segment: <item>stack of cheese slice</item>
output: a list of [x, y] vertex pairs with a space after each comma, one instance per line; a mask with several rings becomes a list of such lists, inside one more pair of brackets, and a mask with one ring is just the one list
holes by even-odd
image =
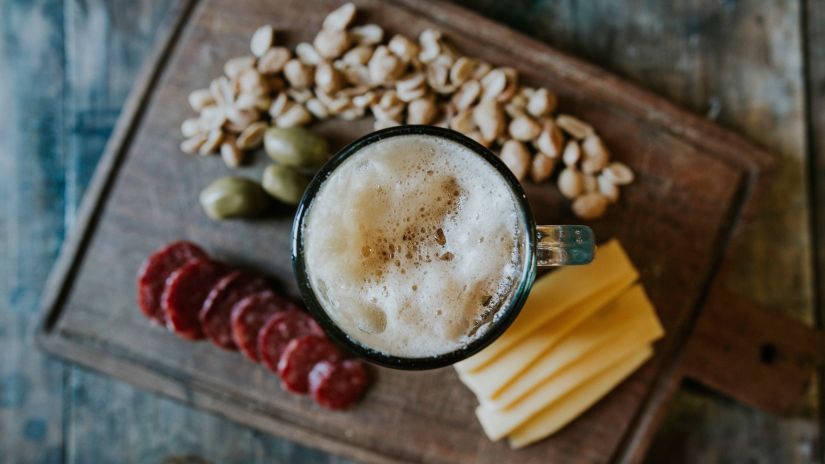
[[663, 331], [654, 309], [640, 284], [635, 284], [639, 275], [619, 243], [614, 240], [600, 247], [592, 264], [562, 268], [536, 281], [529, 297], [519, 316], [501, 337], [479, 353], [455, 366], [460, 378], [478, 397], [480, 405], [475, 412], [489, 438], [495, 441], [507, 436], [512, 447], [526, 446], [559, 430], [600, 399], [652, 356], [651, 343], [663, 335]]

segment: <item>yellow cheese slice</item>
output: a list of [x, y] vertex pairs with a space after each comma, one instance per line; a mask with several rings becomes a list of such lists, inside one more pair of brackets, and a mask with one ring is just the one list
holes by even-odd
[[[495, 440], [502, 438], [529, 420], [534, 416], [599, 373], [607, 369], [629, 354], [649, 344], [663, 332], [651, 306], [649, 311], [634, 305], [639, 304], [638, 300], [644, 297], [641, 287], [631, 289], [632, 296], [622, 299], [610, 307], [605, 315], [602, 311], [589, 320], [586, 327], [576, 330], [575, 335], [581, 333], [581, 337], [572, 339], [554, 349], [552, 353], [545, 357], [531, 370], [544, 369], [545, 363], [557, 365], [558, 354], [576, 351], [581, 355], [590, 348], [590, 352], [550, 376], [534, 390], [506, 409], [493, 409], [484, 403], [476, 409], [477, 416], [489, 438]], [[620, 337], [611, 340], [610, 334]], [[593, 343], [599, 348], [592, 351]]]
[[636, 285], [576, 328], [545, 355], [533, 366], [520, 375], [495, 397], [481, 402], [485, 408], [501, 410], [510, 407], [520, 399], [541, 385], [550, 382], [556, 383], [553, 376], [572, 363], [598, 362], [611, 356], [615, 359], [639, 347], [660, 338], [664, 333], [653, 306], [644, 291], [641, 285]]
[[548, 275], [539, 279], [534, 283], [529, 297], [516, 319], [504, 334], [492, 344], [477, 354], [455, 365], [456, 370], [460, 372], [472, 372], [488, 364], [515, 344], [552, 319], [560, 315], [576, 304], [620, 281], [636, 281], [638, 274], [618, 241], [612, 240], [599, 247], [592, 263], [588, 265], [563, 267]]
[[559, 430], [592, 406], [643, 364], [653, 353], [651, 346], [645, 346], [579, 386], [544, 410], [517, 429], [509, 437], [510, 446], [514, 448], [521, 448], [548, 436]]
[[535, 362], [590, 316], [626, 290], [635, 279], [635, 274], [627, 274], [610, 286], [571, 307], [559, 317], [549, 322], [520, 341], [498, 356], [490, 363], [475, 372], [460, 372], [460, 378], [478, 397], [481, 402], [495, 397], [502, 392]]

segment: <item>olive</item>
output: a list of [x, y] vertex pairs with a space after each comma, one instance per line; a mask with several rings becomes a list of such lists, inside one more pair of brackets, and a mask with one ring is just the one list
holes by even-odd
[[318, 168], [329, 158], [329, 150], [325, 139], [302, 127], [281, 128], [273, 127], [267, 130], [264, 136], [264, 147], [267, 154], [275, 161], [284, 165], [303, 168]]
[[294, 205], [298, 204], [309, 182], [308, 178], [289, 166], [281, 165], [270, 165], [264, 170], [262, 182], [263, 189], [273, 197], [287, 204]]
[[227, 176], [215, 180], [200, 193], [199, 200], [206, 214], [213, 219], [221, 219], [251, 217], [259, 215], [265, 211], [269, 201], [266, 193], [259, 183], [245, 177]]

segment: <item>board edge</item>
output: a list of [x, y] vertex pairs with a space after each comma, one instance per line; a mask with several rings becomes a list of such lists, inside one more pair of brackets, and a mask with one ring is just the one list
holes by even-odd
[[[440, 0], [391, 0], [396, 4], [416, 14], [427, 17], [440, 24], [447, 24], [459, 29], [461, 33], [473, 35], [482, 38], [503, 52], [515, 45], [521, 45], [531, 50], [535, 60], [540, 60], [555, 68], [560, 67], [556, 63], [561, 62], [568, 65], [569, 72], [565, 73], [566, 79], [572, 79], [609, 99], [621, 102], [622, 107], [633, 108], [637, 117], [649, 119], [681, 138], [686, 139], [695, 146], [729, 156], [738, 163], [736, 167], [763, 170], [775, 169], [776, 159], [771, 153], [735, 131], [718, 124], [610, 71], [557, 49], [547, 43], [529, 36], [524, 33], [461, 6]], [[491, 38], [497, 35], [506, 35], [506, 40]], [[619, 88], [620, 92], [615, 92], [615, 88]]]
[[75, 275], [106, 201], [106, 194], [111, 188], [124, 158], [128, 144], [136, 132], [142, 120], [141, 115], [145, 111], [152, 91], [172, 50], [175, 41], [182, 31], [198, 0], [178, 0], [177, 4], [171, 7], [173, 11], [160, 27], [163, 34], [150, 53], [149, 59], [144, 63], [125, 102], [112, 134], [106, 144], [104, 151], [77, 213], [77, 220], [64, 243], [44, 287], [39, 308], [40, 319], [35, 336], [36, 342], [40, 344], [43, 338], [50, 336], [65, 299], [71, 289]]
[[410, 462], [375, 450], [350, 444], [345, 440], [340, 440], [293, 422], [258, 412], [251, 404], [231, 400], [229, 395], [222, 394], [203, 384], [188, 386], [186, 382], [176, 376], [157, 370], [138, 361], [117, 355], [117, 364], [107, 363], [97, 363], [90, 361], [98, 351], [93, 345], [78, 343], [70, 337], [46, 337], [40, 341], [42, 349], [51, 354], [55, 354], [79, 368], [104, 374], [141, 390], [157, 394], [243, 425], [311, 448], [318, 449], [346, 458], [372, 464], [392, 464]]

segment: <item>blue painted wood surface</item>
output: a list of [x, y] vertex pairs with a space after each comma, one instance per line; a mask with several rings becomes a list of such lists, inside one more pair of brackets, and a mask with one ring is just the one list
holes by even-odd
[[[45, 358], [32, 344], [39, 294], [136, 73], [150, 49], [170, 4], [163, 0], [0, 0], [0, 333], [0, 463], [11, 462], [339, 462], [337, 458], [273, 438], [104, 377]], [[738, 274], [728, 285], [740, 293], [750, 294], [761, 303], [809, 320], [814, 317], [813, 248], [808, 229], [808, 209], [806, 129], [805, 69], [823, 73], [822, 67], [805, 67], [805, 31], [822, 31], [822, 24], [808, 24], [807, 10], [825, 11], [822, 0], [794, 1], [748, 0], [654, 2], [641, 0], [543, 1], [461, 0], [464, 5], [625, 76], [745, 134], [778, 154], [783, 162], [776, 184]], [[822, 462], [819, 405], [815, 391], [797, 417], [775, 419], [690, 385], [682, 389], [651, 450], [650, 462]], [[822, 56], [823, 43], [808, 43], [809, 56]], [[817, 74], [808, 77], [817, 83], [825, 78]]]

